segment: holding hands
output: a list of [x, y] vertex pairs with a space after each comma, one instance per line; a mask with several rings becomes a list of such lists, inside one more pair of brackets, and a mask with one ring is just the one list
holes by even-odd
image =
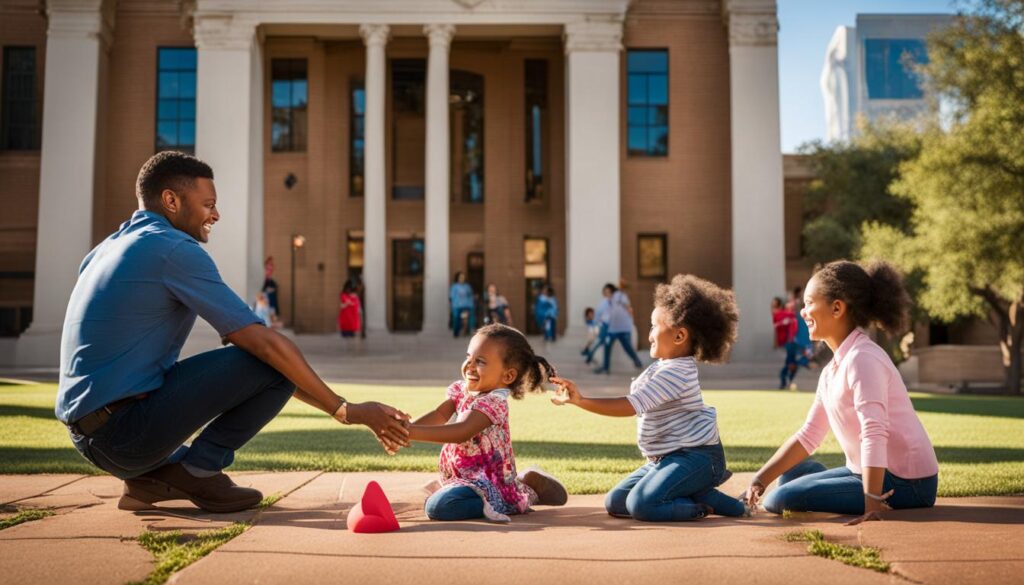
[[750, 484], [740, 497], [739, 499], [745, 503], [750, 510], [755, 510], [765, 490], [765, 486], [763, 482], [759, 477], [755, 475]]
[[575, 383], [571, 380], [556, 376], [549, 377], [550, 382], [558, 386], [558, 389], [555, 394], [551, 399], [552, 403], [559, 406], [567, 404], [572, 404], [579, 405], [581, 399], [581, 395]]
[[362, 424], [371, 430], [388, 454], [395, 454], [400, 448], [409, 446], [409, 425], [410, 415], [386, 404], [374, 402], [348, 404], [345, 414], [340, 421], [346, 424]]

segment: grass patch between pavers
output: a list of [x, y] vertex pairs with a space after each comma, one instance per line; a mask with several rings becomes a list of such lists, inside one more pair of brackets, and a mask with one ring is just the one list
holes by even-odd
[[826, 540], [822, 532], [818, 530], [792, 532], [787, 534], [784, 537], [787, 542], [808, 542], [808, 553], [824, 558], [838, 561], [851, 566], [868, 569], [883, 573], [888, 573], [891, 565], [882, 559], [880, 550], [873, 547], [844, 545]]
[[[939, 497], [1024, 494], [1024, 399], [1017, 397], [911, 395], [914, 405], [935, 446], [940, 466]], [[555, 407], [545, 395], [529, 395], [523, 400], [511, 401], [510, 425], [518, 467], [538, 465], [560, 478], [572, 494], [604, 493], [644, 462], [636, 446], [635, 419], [601, 417], [570, 407]], [[238, 453], [230, 471], [403, 471], [436, 472], [439, 445], [419, 443], [392, 456], [386, 455], [366, 428], [341, 426], [322, 413], [298, 401], [291, 401], [273, 421]], [[65, 427], [54, 418], [55, 384], [30, 384], [0, 387], [0, 473], [74, 473], [103, 474], [74, 450]], [[813, 394], [778, 391], [705, 391], [705, 401], [716, 408], [728, 466], [734, 472], [755, 471], [800, 427], [813, 400]], [[335, 384], [334, 388], [352, 402], [374, 400], [391, 404], [417, 416], [435, 407], [444, 397], [445, 387], [401, 387], [382, 385]], [[831, 435], [814, 456], [829, 468], [843, 465], [846, 459]]]
[[223, 528], [199, 532], [193, 535], [184, 534], [180, 531], [154, 532], [146, 532], [140, 535], [137, 540], [141, 546], [153, 554], [155, 561], [154, 569], [144, 580], [130, 585], [160, 585], [166, 582], [170, 576], [202, 558], [220, 546], [246, 531], [251, 525], [247, 523], [235, 523]]
[[44, 508], [38, 509], [26, 509], [20, 510], [13, 516], [6, 518], [0, 519], [0, 531], [24, 523], [39, 520], [56, 514], [53, 510]]
[[275, 493], [267, 496], [265, 496], [257, 506], [256, 509], [260, 511], [264, 510], [268, 508], [274, 504], [282, 498], [283, 494], [279, 492]]

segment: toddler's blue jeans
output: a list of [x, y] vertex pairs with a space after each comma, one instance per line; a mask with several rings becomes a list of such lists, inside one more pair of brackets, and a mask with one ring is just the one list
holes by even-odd
[[629, 475], [606, 495], [605, 506], [610, 515], [653, 522], [697, 520], [705, 515], [707, 505], [713, 508], [715, 513], [728, 516], [742, 516], [745, 508], [741, 502], [714, 489], [721, 481], [726, 468], [724, 454], [721, 444], [716, 444], [683, 449], [666, 455], [655, 461], [648, 462]]
[[425, 512], [428, 518], [432, 520], [453, 521], [483, 518], [483, 499], [472, 489], [463, 485], [456, 485], [442, 488], [432, 494], [425, 503]]

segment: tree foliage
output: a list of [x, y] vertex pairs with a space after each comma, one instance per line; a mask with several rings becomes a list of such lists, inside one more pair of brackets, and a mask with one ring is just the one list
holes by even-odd
[[892, 124], [864, 125], [860, 134], [848, 142], [827, 144], [817, 141], [803, 147], [802, 152], [810, 156], [810, 163], [816, 178], [810, 185], [804, 199], [805, 222], [802, 234], [807, 257], [817, 263], [854, 257], [861, 244], [861, 227], [866, 222], [876, 222], [904, 232], [909, 228], [912, 206], [909, 201], [894, 196], [888, 189], [897, 176], [899, 164], [916, 156], [920, 148], [919, 134], [908, 127]]
[[931, 90], [949, 100], [955, 110], [947, 128], [933, 127], [924, 132], [919, 156], [901, 164], [892, 192], [912, 206], [908, 232], [876, 221], [864, 226], [862, 256], [887, 258], [920, 277], [924, 287], [917, 299], [931, 315], [946, 320], [968, 315], [987, 316], [998, 326], [1007, 372], [1007, 387], [1019, 393], [1021, 368], [1020, 344], [1024, 333], [1024, 94], [1024, 0], [982, 0], [929, 40], [929, 63], [922, 68]]

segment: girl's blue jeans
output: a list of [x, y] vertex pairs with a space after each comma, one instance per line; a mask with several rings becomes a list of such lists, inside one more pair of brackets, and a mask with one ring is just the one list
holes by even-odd
[[714, 489], [721, 481], [726, 468], [724, 454], [721, 444], [681, 449], [642, 466], [624, 479], [605, 496], [605, 508], [611, 516], [631, 517], [637, 520], [655, 522], [695, 520], [705, 516], [709, 505], [718, 514], [729, 516], [742, 516], [745, 508], [741, 502]]
[[[823, 464], [808, 458], [781, 475], [776, 489], [767, 494], [763, 502], [764, 508], [773, 513], [780, 514], [785, 510], [822, 512], [851, 515], [860, 515], [864, 513], [864, 492], [862, 476], [854, 473], [845, 466], [828, 470]], [[915, 480], [903, 479], [886, 471], [883, 483], [883, 492], [895, 491], [886, 502], [895, 509], [930, 507], [935, 503], [938, 481], [937, 475]]]
[[451, 486], [442, 488], [432, 494], [425, 503], [425, 512], [428, 518], [432, 520], [452, 521], [483, 518], [483, 499], [472, 489], [465, 486]]

